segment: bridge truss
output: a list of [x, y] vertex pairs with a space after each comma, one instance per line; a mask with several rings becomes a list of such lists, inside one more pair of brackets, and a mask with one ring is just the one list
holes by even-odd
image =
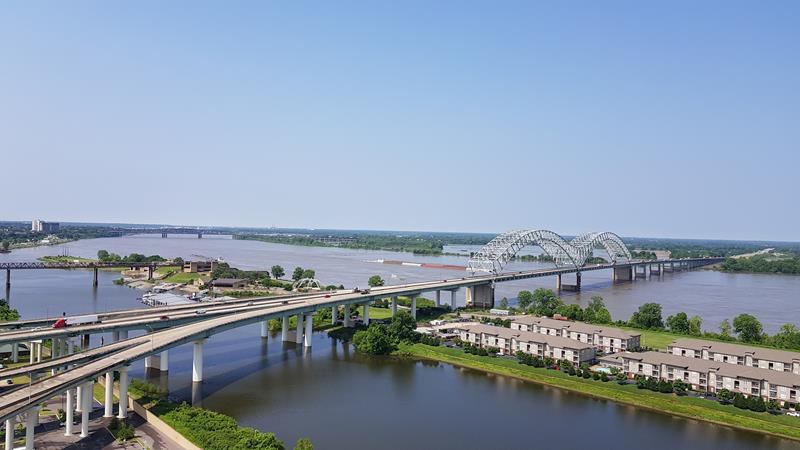
[[523, 248], [530, 245], [540, 246], [546, 255], [552, 257], [557, 267], [565, 266], [578, 268], [583, 267], [595, 248], [601, 247], [605, 249], [614, 263], [621, 259], [626, 262], [631, 259], [631, 254], [620, 237], [610, 232], [592, 232], [579, 235], [568, 242], [559, 235], [549, 230], [517, 230], [501, 234], [493, 239], [472, 256], [468, 263], [468, 269], [473, 272], [482, 272], [499, 273], [506, 264]]

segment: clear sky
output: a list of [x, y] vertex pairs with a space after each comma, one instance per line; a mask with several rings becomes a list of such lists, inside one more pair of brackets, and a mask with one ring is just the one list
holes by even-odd
[[605, 229], [627, 236], [800, 240], [800, 1], [691, 1], [659, 2], [318, 1], [252, 2], [145, 1], [7, 2], [0, 3], [0, 166], [3, 191], [0, 220], [44, 220], [494, 232], [518, 228], [547, 228], [563, 234]]

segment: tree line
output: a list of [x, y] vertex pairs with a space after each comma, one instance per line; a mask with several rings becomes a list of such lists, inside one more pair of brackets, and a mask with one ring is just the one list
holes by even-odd
[[721, 269], [726, 272], [772, 273], [779, 274], [800, 274], [800, 256], [782, 256], [778, 257], [774, 255], [761, 254], [748, 257], [728, 258], [721, 264]]

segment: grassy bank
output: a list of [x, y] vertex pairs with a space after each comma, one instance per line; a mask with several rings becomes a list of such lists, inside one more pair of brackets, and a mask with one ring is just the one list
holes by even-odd
[[166, 393], [156, 386], [139, 380], [132, 380], [129, 390], [129, 395], [190, 441], [201, 448], [208, 450], [225, 450], [248, 449], [281, 450], [285, 448], [283, 442], [277, 439], [273, 433], [266, 433], [251, 428], [239, 426], [232, 417], [201, 408], [191, 406], [184, 403], [177, 403], [167, 399]]
[[400, 346], [399, 354], [440, 361], [460, 366], [513, 377], [524, 380], [556, 387], [587, 395], [688, 418], [695, 419], [795, 440], [800, 440], [800, 420], [787, 416], [775, 416], [765, 413], [759, 413], [735, 408], [731, 405], [722, 405], [714, 401], [690, 397], [683, 397], [637, 389], [635, 385], [620, 385], [614, 382], [607, 382], [579, 379], [557, 371], [518, 364], [515, 360], [487, 357], [465, 354], [462, 350], [414, 344]]

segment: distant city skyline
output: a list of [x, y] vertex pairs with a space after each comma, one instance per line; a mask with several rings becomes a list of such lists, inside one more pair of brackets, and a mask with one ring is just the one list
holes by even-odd
[[222, 226], [473, 232], [495, 233], [520, 228], [546, 228], [565, 234], [608, 229], [622, 236], [784, 241], [800, 241], [800, 211], [796, 206], [800, 104], [800, 2], [779, 1], [762, 4], [734, 1], [648, 3], [628, 1], [571, 4], [510, 1], [503, 4], [448, 2], [358, 3], [346, 8], [333, 3], [201, 2], [5, 2], [0, 15], [0, 52], [5, 56], [0, 77], [0, 145], [5, 191], [0, 220], [48, 220], [66, 222], [210, 224]]

